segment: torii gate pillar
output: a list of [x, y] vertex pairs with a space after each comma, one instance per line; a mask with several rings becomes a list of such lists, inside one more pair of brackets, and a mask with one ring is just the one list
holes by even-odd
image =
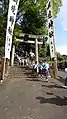
[[[35, 42], [35, 58], [38, 64], [38, 39], [36, 37]], [[37, 68], [37, 74], [38, 72], [38, 66]]]
[[11, 62], [11, 66], [15, 65], [14, 64], [14, 60], [15, 50], [15, 46], [13, 45], [12, 51]]

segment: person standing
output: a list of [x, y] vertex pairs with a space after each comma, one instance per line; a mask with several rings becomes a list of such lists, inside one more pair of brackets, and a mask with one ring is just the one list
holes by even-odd
[[32, 49], [29, 54], [30, 56], [30, 60], [32, 65], [35, 55], [33, 51], [32, 53]]
[[43, 72], [46, 76], [46, 81], [48, 81], [49, 71], [49, 65], [45, 59], [42, 64], [42, 74]]

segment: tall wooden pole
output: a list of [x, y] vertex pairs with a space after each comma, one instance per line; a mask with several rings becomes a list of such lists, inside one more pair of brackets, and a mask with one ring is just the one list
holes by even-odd
[[54, 25], [53, 18], [53, 14], [52, 7], [53, 9], [52, 0], [48, 0], [47, 3], [47, 14], [48, 28], [48, 36], [50, 44], [50, 51], [51, 57], [53, 61], [53, 69], [55, 79], [57, 76], [57, 58], [56, 54], [55, 41], [55, 36]]
[[[54, 25], [54, 21], [53, 23], [53, 29], [54, 35], [53, 35], [54, 47], [54, 59], [53, 57], [54, 63], [53, 62], [54, 72], [54, 76], [56, 79], [58, 75], [57, 62], [57, 56], [56, 51], [55, 38], [55, 32]], [[53, 10], [52, 12], [53, 7], [52, 0], [51, 1], [51, 5], [52, 17], [52, 21], [53, 19]]]
[[5, 77], [5, 68], [6, 58], [4, 57], [2, 57], [1, 68], [1, 80], [2, 82]]

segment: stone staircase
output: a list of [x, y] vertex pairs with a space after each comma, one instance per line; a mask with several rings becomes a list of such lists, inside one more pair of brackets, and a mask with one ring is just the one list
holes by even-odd
[[24, 67], [20, 66], [22, 67], [16, 66], [12, 66], [14, 67], [10, 67], [8, 75], [9, 80], [10, 79], [19, 79], [20, 81], [21, 77], [23, 79], [34, 80], [38, 80], [39, 77], [38, 76], [36, 73], [34, 73], [32, 69], [28, 67]]

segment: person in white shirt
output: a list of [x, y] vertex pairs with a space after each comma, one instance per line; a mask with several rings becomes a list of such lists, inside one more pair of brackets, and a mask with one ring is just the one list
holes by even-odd
[[49, 73], [49, 65], [45, 59], [43, 62], [42, 60], [42, 71], [41, 78], [43, 73], [46, 75], [46, 81], [48, 81]]
[[48, 72], [49, 69], [49, 65], [46, 61], [45, 63], [45, 67]]
[[30, 57], [31, 65], [34, 59], [35, 55], [31, 50], [30, 52], [29, 55], [30, 53]]

